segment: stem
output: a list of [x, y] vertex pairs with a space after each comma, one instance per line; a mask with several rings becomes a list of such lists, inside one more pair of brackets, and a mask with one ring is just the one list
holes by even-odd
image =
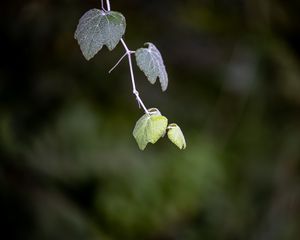
[[106, 0], [106, 9], [104, 5], [104, 0], [101, 0], [101, 7], [103, 11], [110, 11], [111, 9], [110, 5], [110, 1], [108, 0]]
[[120, 63], [124, 58], [125, 57], [126, 57], [128, 53], [126, 51], [125, 53], [119, 60], [109, 71], [110, 74]]
[[132, 83], [133, 93], [136, 97], [138, 103], [144, 110], [146, 114], [150, 114], [149, 113], [143, 102], [139, 96], [139, 93], [136, 88], [134, 73], [133, 74], [132, 60], [131, 55], [132, 51], [130, 51], [125, 42], [123, 39], [124, 38], [121, 38], [121, 42], [127, 54], [129, 63], [130, 72]]
[[[132, 84], [132, 90], [140, 107], [142, 107], [146, 114], [149, 114], [149, 112], [145, 106], [139, 95], [139, 93], [136, 88], [135, 80], [132, 63], [132, 59], [131, 54], [135, 52], [133, 51], [131, 51], [127, 46], [123, 38], [121, 38], [121, 42], [126, 52], [117, 63], [109, 72], [111, 72], [122, 60], [127, 54], [128, 58], [129, 64], [131, 78]], [[111, 11], [110, 2], [109, 0], [106, 0], [106, 3], [107, 11]], [[103, 0], [101, 0], [102, 9], [103, 8], [104, 8], [103, 4]]]
[[111, 11], [110, 2], [109, 0], [106, 0], [107, 10], [107, 11]]

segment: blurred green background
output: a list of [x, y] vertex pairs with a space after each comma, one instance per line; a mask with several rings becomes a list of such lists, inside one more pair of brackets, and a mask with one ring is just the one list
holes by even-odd
[[161, 1], [131, 0], [123, 1], [111, 0], [112, 8], [123, 13], [127, 20], [126, 42], [131, 49], [138, 49], [145, 42], [153, 42], [161, 51], [169, 74], [170, 84], [166, 93], [162, 93], [158, 84], [151, 86], [136, 66], [137, 87], [147, 107], [157, 107], [172, 122], [176, 121], [185, 133], [188, 145], [186, 151], [180, 151], [165, 138], [154, 145], [150, 144], [144, 152], [140, 151], [132, 135], [134, 124], [143, 113], [138, 107], [132, 94], [130, 77], [126, 59], [112, 74], [107, 73], [124, 52], [120, 44], [112, 53], [105, 49], [89, 62], [84, 59], [73, 36], [78, 21], [84, 12], [95, 7], [100, 8], [100, 1], [43, 0], [1, 1], [1, 11], [0, 122], [0, 185], [1, 239], [72, 240], [124, 239], [175, 240], [219, 239], [224, 240], [281, 240], [300, 239], [300, 2], [296, 0], [285, 1], [273, 0], [169, 0]]

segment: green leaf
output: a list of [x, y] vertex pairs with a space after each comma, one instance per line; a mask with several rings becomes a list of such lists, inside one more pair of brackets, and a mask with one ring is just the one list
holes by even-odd
[[156, 143], [159, 139], [165, 135], [168, 123], [168, 121], [166, 117], [162, 116], [160, 112], [157, 109], [153, 108], [148, 110], [150, 114], [144, 114], [137, 122], [133, 131], [133, 135], [135, 138], [137, 142], [140, 149], [143, 150], [145, 149], [148, 143], [152, 143], [152, 144]]
[[125, 33], [126, 25], [125, 17], [120, 13], [112, 11], [107, 12], [97, 9], [91, 9], [82, 16], [77, 27], [74, 37], [78, 42], [84, 56], [88, 61], [92, 58], [102, 49], [103, 45], [106, 45], [110, 51], [114, 49], [124, 34]]
[[148, 48], [142, 48], [138, 49], [135, 53], [137, 64], [142, 71], [144, 72], [150, 83], [154, 84], [155, 83], [157, 78], [159, 78], [161, 85], [162, 90], [164, 91], [167, 89], [168, 83], [168, 77], [164, 63], [160, 53], [158, 49], [151, 43], [146, 43], [147, 46], [148, 44]]
[[168, 126], [168, 134], [167, 132], [168, 137], [171, 141], [172, 142], [180, 149], [185, 149], [186, 147], [186, 143], [185, 138], [180, 128], [177, 124], [173, 123]]

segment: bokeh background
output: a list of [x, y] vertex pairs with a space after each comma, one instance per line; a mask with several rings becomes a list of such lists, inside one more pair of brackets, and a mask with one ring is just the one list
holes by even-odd
[[138, 107], [131, 91], [130, 77], [126, 59], [112, 74], [107, 73], [124, 52], [120, 44], [112, 53], [105, 49], [89, 62], [84, 59], [73, 36], [78, 21], [84, 12], [95, 7], [100, 8], [100, 1], [42, 0], [1, 1], [1, 11], [0, 120], [0, 185], [1, 239], [74, 240], [124, 239], [175, 240], [219, 239], [224, 240], [281, 240], [300, 239], [300, 1], [258, 0], [152, 0], [111, 1], [112, 8], [123, 13], [127, 20], [126, 42], [132, 50], [141, 47], [144, 42], [153, 42], [161, 51], [169, 74], [170, 82], [168, 92], [162, 93], [159, 85], [151, 86], [136, 66], [137, 87], [147, 107], [158, 107], [164, 115], [181, 126], [185, 134], [188, 146], [185, 151], [180, 151], [165, 138], [154, 145], [150, 144], [144, 152], [140, 152], [132, 135], [134, 124], [143, 113]]

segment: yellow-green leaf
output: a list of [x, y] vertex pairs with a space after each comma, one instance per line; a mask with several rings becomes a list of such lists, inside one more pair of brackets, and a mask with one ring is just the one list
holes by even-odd
[[160, 112], [156, 109], [153, 108], [148, 110], [150, 114], [144, 114], [137, 122], [133, 131], [133, 135], [135, 138], [137, 142], [140, 149], [143, 150], [145, 149], [148, 143], [152, 143], [152, 144], [156, 143], [159, 139], [165, 135], [168, 123], [167, 117], [161, 116]]
[[172, 142], [180, 149], [185, 149], [186, 147], [186, 143], [185, 138], [180, 128], [177, 124], [173, 123], [168, 126], [168, 137], [171, 141]]

